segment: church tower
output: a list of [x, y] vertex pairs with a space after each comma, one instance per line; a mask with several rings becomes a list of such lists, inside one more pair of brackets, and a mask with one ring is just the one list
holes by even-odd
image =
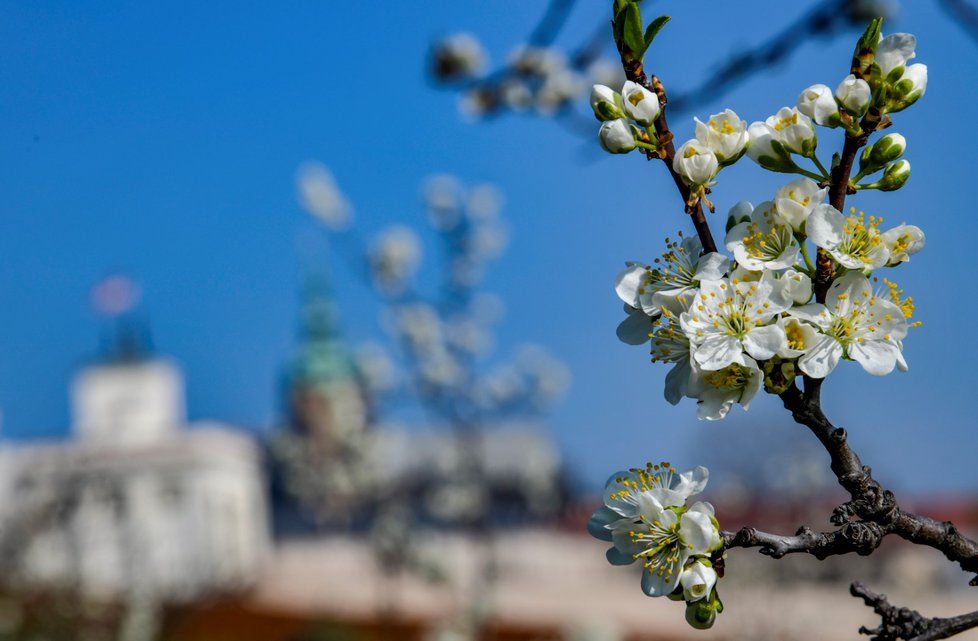
[[325, 275], [319, 274], [308, 277], [302, 291], [299, 334], [300, 344], [290, 366], [286, 383], [289, 420], [292, 429], [304, 436], [311, 438], [324, 453], [337, 450], [342, 442], [362, 435], [367, 426], [367, 409], [363, 392], [355, 366], [340, 335], [337, 310]]

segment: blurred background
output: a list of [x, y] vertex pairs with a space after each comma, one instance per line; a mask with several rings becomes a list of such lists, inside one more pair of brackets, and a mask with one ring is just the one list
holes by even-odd
[[[816, 443], [769, 396], [720, 423], [697, 423], [692, 400], [673, 408], [662, 399], [663, 369], [614, 336], [623, 312], [611, 285], [624, 260], [650, 260], [685, 223], [667, 173], [635, 159], [601, 155], [586, 98], [592, 83], [620, 84], [604, 1], [487, 2], [298, 2], [285, 5], [10, 2], [0, 5], [0, 188], [0, 640], [343, 641], [849, 639], [873, 614], [847, 594], [846, 584], [859, 578], [933, 617], [976, 609], [964, 576], [935, 552], [887, 541], [874, 557], [768, 559], [743, 549], [730, 554], [721, 593], [727, 608], [710, 632], [689, 629], [679, 604], [641, 594], [638, 568], [611, 568], [583, 528], [609, 472], [655, 460], [712, 469], [708, 495], [725, 530], [748, 524], [779, 532], [828, 527], [827, 516], [843, 498]], [[924, 324], [905, 344], [911, 372], [877, 380], [844, 366], [823, 394], [826, 408], [885, 485], [927, 515], [978, 531], [972, 320], [978, 312], [971, 241], [978, 231], [968, 189], [973, 169], [978, 5], [967, 0], [808, 0], [791, 3], [646, 0], [647, 9], [673, 16], [645, 60], [670, 94], [670, 122], [679, 139], [692, 136], [692, 120], [731, 107], [749, 121], [765, 118], [816, 81], [834, 86], [846, 73], [854, 41], [870, 16], [886, 15], [885, 32], [912, 31], [931, 76], [927, 96], [895, 120], [915, 172], [899, 196], [860, 194], [861, 210], [925, 228], [929, 246], [900, 274]], [[737, 200], [765, 201], [785, 179], [742, 162], [725, 171], [717, 190], [716, 229]], [[836, 131], [821, 139], [823, 161], [842, 144]]]

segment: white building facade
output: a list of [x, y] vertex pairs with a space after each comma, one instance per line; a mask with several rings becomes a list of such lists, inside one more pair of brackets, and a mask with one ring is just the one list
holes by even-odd
[[270, 552], [269, 520], [261, 451], [256, 441], [241, 431], [216, 422], [186, 422], [183, 376], [177, 366], [157, 359], [99, 364], [82, 369], [72, 385], [72, 440], [0, 447], [0, 560], [8, 576], [31, 587], [78, 590], [104, 597], [138, 594], [176, 601], [248, 587], [257, 579]]

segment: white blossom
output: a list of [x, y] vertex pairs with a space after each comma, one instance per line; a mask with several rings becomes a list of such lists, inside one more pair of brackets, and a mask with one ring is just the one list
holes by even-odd
[[823, 84], [815, 84], [804, 90], [799, 96], [797, 103], [798, 111], [810, 118], [818, 125], [828, 127], [837, 127], [840, 123], [840, 115], [838, 105], [831, 89]]
[[448, 36], [434, 45], [433, 50], [434, 73], [438, 79], [445, 81], [452, 81], [465, 78], [477, 77], [484, 71], [487, 61], [487, 56], [484, 49], [478, 39], [469, 33], [457, 33]]
[[872, 216], [867, 219], [861, 211], [857, 216], [853, 207], [849, 216], [845, 216], [831, 205], [821, 204], [813, 212], [807, 221], [807, 232], [809, 237], [817, 246], [826, 250], [840, 264], [850, 269], [876, 269], [886, 264], [889, 256], [889, 251], [878, 228], [883, 219]]
[[726, 279], [703, 281], [687, 312], [681, 315], [680, 322], [693, 347], [694, 361], [705, 370], [718, 370], [738, 362], [744, 352], [758, 360], [769, 359], [781, 350], [785, 342], [784, 332], [774, 321], [789, 305], [776, 289], [776, 282], [769, 272], [758, 281], [733, 283]]
[[822, 204], [827, 194], [827, 188], [822, 188], [812, 179], [801, 177], [779, 188], [775, 194], [775, 203], [778, 213], [792, 228], [795, 232], [804, 233], [806, 220], [815, 208]]
[[784, 347], [777, 355], [783, 358], [797, 358], [812, 349], [819, 340], [818, 330], [812, 325], [793, 317], [783, 318], [777, 320], [784, 330], [786, 337], [786, 343]]
[[702, 141], [694, 139], [682, 144], [676, 151], [673, 161], [673, 168], [683, 179], [689, 185], [695, 186], [700, 185], [708, 185], [719, 170], [719, 161], [717, 156], [709, 145]]
[[667, 250], [650, 265], [636, 262], [628, 262], [625, 269], [616, 276], [615, 290], [622, 301], [632, 308], [643, 310], [648, 316], [657, 316], [668, 299], [676, 297], [698, 286], [701, 280], [716, 280], [723, 277], [729, 266], [729, 260], [721, 254], [714, 252], [701, 255], [702, 245], [695, 235], [676, 242], [666, 238]]
[[776, 211], [774, 202], [768, 201], [758, 205], [750, 215], [749, 221], [737, 224], [728, 232], [725, 242], [726, 247], [733, 255], [738, 264], [752, 271], [784, 269], [791, 266], [796, 262], [799, 252], [799, 245], [794, 236], [791, 228]]
[[[761, 388], [763, 383], [763, 375], [755, 361], [742, 353], [736, 353], [731, 363], [717, 370], [706, 370], [693, 361], [688, 396], [697, 399], [697, 417], [701, 420], [723, 420], [734, 404], [740, 404], [746, 411], [751, 401]], [[783, 330], [778, 326], [779, 331], [783, 337]]]
[[924, 248], [925, 242], [925, 235], [919, 227], [912, 225], [902, 224], [883, 233], [882, 238], [889, 252], [887, 265], [892, 266], [909, 261], [910, 256]]
[[598, 539], [614, 543], [607, 553], [608, 561], [615, 565], [629, 565], [637, 560], [643, 563], [642, 588], [647, 595], [656, 597], [669, 595], [678, 587], [686, 562], [691, 558], [708, 555], [722, 545], [712, 505], [700, 501], [687, 508], [686, 499], [705, 488], [709, 472], [702, 466], [681, 474], [666, 463], [617, 473], [609, 480], [604, 493], [604, 505], [595, 512], [588, 524], [588, 531]]
[[747, 129], [747, 123], [741, 119], [729, 108], [720, 113], [711, 115], [706, 124], [694, 117], [696, 139], [707, 145], [715, 154], [721, 165], [728, 165], [736, 161], [746, 150], [749, 140]]
[[[783, 107], [774, 115], [768, 118], [762, 123], [752, 123], [749, 133], [753, 144], [755, 137], [761, 140], [769, 139], [779, 144], [786, 152], [808, 156], [814, 152], [816, 141], [816, 136], [812, 120], [796, 108]], [[764, 151], [752, 152], [748, 149], [754, 159], [754, 153], [763, 155]]]
[[815, 378], [823, 378], [831, 372], [842, 357], [856, 360], [869, 374], [882, 375], [889, 374], [901, 359], [902, 342], [908, 331], [907, 312], [884, 294], [873, 293], [868, 279], [858, 271], [847, 273], [832, 283], [828, 291], [825, 304], [813, 304], [793, 308], [788, 312], [792, 317], [811, 323], [818, 328], [820, 335], [816, 342], [798, 361], [799, 368], [806, 374]]
[[895, 33], [880, 39], [875, 52], [874, 63], [880, 67], [881, 74], [885, 79], [894, 70], [906, 67], [907, 62], [915, 57], [916, 38], [912, 34], [902, 33]]
[[621, 94], [621, 105], [627, 115], [643, 126], [647, 127], [651, 125], [660, 114], [660, 105], [658, 96], [644, 87], [632, 81], [626, 81], [623, 86]]

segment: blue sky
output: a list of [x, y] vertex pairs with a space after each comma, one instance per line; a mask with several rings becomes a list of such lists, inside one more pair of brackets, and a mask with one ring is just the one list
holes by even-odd
[[[554, 123], [521, 116], [478, 125], [459, 118], [453, 95], [432, 89], [424, 80], [424, 54], [431, 37], [461, 29], [478, 33], [498, 62], [543, 10], [544, 2], [468, 3], [444, 0], [423, 3], [315, 2], [245, 6], [235, 3], [10, 2], [0, 7], [0, 319], [0, 401], [7, 436], [62, 434], [67, 423], [67, 384], [74, 369], [96, 353], [100, 324], [86, 303], [90, 286], [111, 269], [124, 269], [141, 281], [156, 345], [186, 367], [190, 413], [261, 429], [276, 421], [281, 364], [292, 343], [301, 256], [316, 232], [295, 203], [293, 177], [298, 163], [315, 158], [329, 165], [353, 202], [367, 233], [395, 221], [422, 224], [417, 186], [430, 173], [450, 171], [469, 181], [495, 181], [505, 192], [513, 242], [488, 283], [508, 304], [499, 339], [504, 351], [522, 341], [542, 342], [571, 365], [575, 391], [555, 414], [552, 429], [577, 472], [594, 484], [618, 467], [661, 458], [696, 464], [694, 448], [714, 429], [750, 436], [759, 423], [798, 430], [770, 396], [719, 424], [697, 423], [691, 402], [672, 408], [660, 397], [664, 369], [650, 366], [643, 351], [620, 344], [613, 333], [622, 312], [611, 285], [622, 261], [649, 259], [661, 251], [662, 238], [685, 225], [674, 189], [662, 168], [631, 157], [601, 157]], [[929, 93], [918, 105], [897, 117], [895, 130], [906, 135], [914, 176], [897, 195], [860, 194], [859, 208], [924, 227], [929, 246], [894, 276], [915, 298], [923, 325], [905, 343], [911, 372], [876, 380], [849, 363], [824, 388], [825, 406], [885, 482], [914, 491], [978, 489], [974, 401], [977, 295], [971, 257], [978, 228], [968, 188], [974, 172], [976, 45], [929, 0], [917, 0], [884, 30], [911, 30], [919, 36], [918, 58], [930, 67]], [[688, 87], [724, 55], [763, 37], [757, 26], [773, 29], [788, 23], [809, 3], [774, 4], [757, 0], [729, 3], [690, 1], [656, 3], [674, 16], [646, 61], [670, 87]], [[750, 121], [768, 116], [814, 81], [834, 85], [845, 74], [855, 35], [805, 44], [787, 63], [753, 78], [731, 94], [701, 108], [702, 116], [729, 106]], [[723, 173], [714, 197], [721, 212], [740, 199], [765, 200], [787, 177], [765, 173], [746, 160]], [[336, 269], [349, 336], [361, 340], [375, 332], [377, 311], [368, 295]], [[604, 2], [579, 7], [568, 27], [569, 41], [606, 17]], [[820, 140], [824, 161], [841, 142], [832, 131]], [[671, 123], [679, 138], [691, 136], [691, 119]]]

